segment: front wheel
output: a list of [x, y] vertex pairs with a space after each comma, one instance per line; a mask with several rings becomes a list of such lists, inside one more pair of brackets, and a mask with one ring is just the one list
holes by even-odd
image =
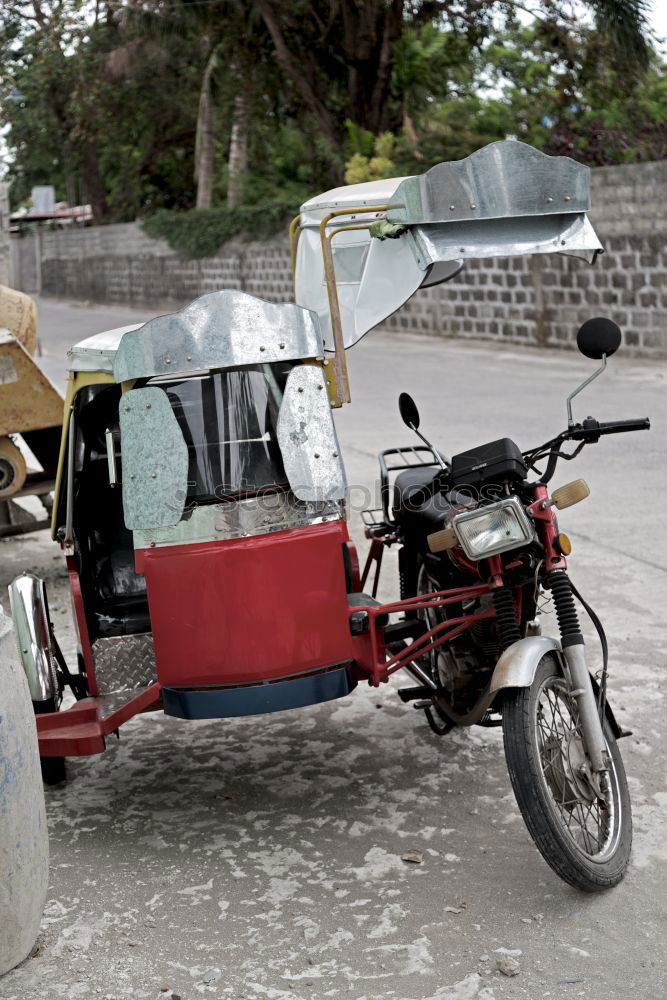
[[547, 656], [540, 662], [531, 687], [507, 690], [503, 708], [504, 746], [510, 778], [519, 807], [531, 836], [545, 860], [560, 877], [574, 887], [591, 892], [609, 888], [621, 882], [629, 861], [632, 837], [631, 805], [625, 772], [616, 741], [606, 721], [604, 731], [609, 757], [609, 769], [602, 781], [592, 771], [583, 748], [581, 722], [576, 701], [571, 695], [567, 680], [559, 673], [553, 657]]

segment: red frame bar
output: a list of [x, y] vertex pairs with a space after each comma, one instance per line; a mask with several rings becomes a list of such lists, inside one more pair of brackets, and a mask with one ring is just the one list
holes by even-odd
[[[496, 616], [493, 608], [471, 615], [457, 617], [440, 623], [388, 660], [384, 657], [384, 631], [376, 626], [377, 619], [381, 616], [408, 610], [412, 611], [444, 606], [459, 603], [463, 600], [491, 592], [491, 584], [482, 583], [430, 593], [382, 605], [354, 607], [353, 612], [365, 611], [369, 619], [369, 630], [357, 639], [357, 663], [359, 668], [368, 675], [369, 684], [375, 687], [388, 680], [392, 673], [405, 666], [414, 658], [428, 652], [466, 630], [473, 622]], [[427, 645], [422, 644], [430, 638], [436, 640]]]
[[161, 684], [155, 683], [134, 696], [109, 716], [102, 715], [104, 704], [102, 698], [94, 697], [82, 699], [64, 711], [36, 715], [36, 721], [40, 755], [44, 757], [55, 756], [85, 756], [103, 752], [105, 748], [105, 736], [117, 730], [121, 725], [153, 704], [160, 698]]

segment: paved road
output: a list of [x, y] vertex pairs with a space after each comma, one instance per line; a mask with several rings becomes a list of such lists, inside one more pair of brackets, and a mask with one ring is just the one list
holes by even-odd
[[[561, 515], [561, 525], [573, 537], [572, 575], [607, 624], [612, 652], [611, 692], [621, 720], [635, 733], [622, 744], [634, 797], [635, 841], [632, 867], [620, 888], [603, 896], [586, 897], [563, 885], [543, 862], [530, 841], [514, 804], [497, 731], [473, 730], [438, 740], [392, 690], [359, 690], [342, 702], [261, 719], [184, 723], [155, 714], [132, 721], [101, 758], [72, 762], [70, 784], [47, 792], [52, 852], [52, 880], [38, 954], [0, 982], [2, 1000], [69, 997], [150, 998], [173, 995], [290, 1000], [351, 997], [355, 1000], [499, 1000], [503, 998], [665, 998], [666, 992], [667, 759], [663, 731], [667, 543], [664, 532], [666, 367], [614, 358], [607, 376], [576, 402], [576, 413], [605, 419], [651, 415], [652, 433], [606, 439], [560, 473], [558, 482], [584, 475], [591, 485], [592, 498]], [[525, 448], [564, 427], [566, 394], [591, 367], [578, 356], [410, 337], [369, 335], [350, 356], [354, 403], [337, 417], [352, 486], [374, 489], [378, 449], [411, 440], [395, 413], [398, 391], [410, 390], [421, 405], [424, 429], [448, 452], [508, 434]], [[24, 565], [49, 578], [58, 630], [72, 649], [72, 634], [62, 564], [45, 536], [29, 536], [0, 547], [0, 583]], [[132, 314], [43, 303], [41, 332], [49, 363], [62, 366], [62, 347], [71, 336], [133, 321]], [[522, 971], [510, 980], [494, 969], [505, 948], [517, 956]], [[423, 865], [407, 866], [399, 857], [409, 847], [424, 852]], [[394, 580], [385, 580], [384, 595], [395, 593]], [[356, 514], [352, 529], [362, 547]]]

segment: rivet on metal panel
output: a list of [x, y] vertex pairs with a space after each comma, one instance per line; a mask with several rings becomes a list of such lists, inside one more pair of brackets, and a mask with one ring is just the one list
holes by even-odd
[[259, 349], [262, 353], [263, 352], [266, 350], [265, 346], [261, 345]]
[[567, 202], [571, 201], [571, 197], [570, 195], [566, 195], [564, 198], [565, 201]]
[[333, 452], [332, 455], [333, 458], [337, 458], [338, 456], [338, 452]]
[[476, 204], [472, 203], [470, 205], [470, 209], [473, 210], [474, 210], [477, 208]]
[[318, 459], [320, 458], [320, 454], [316, 452], [315, 451], [314, 456], [317, 460]]
[[464, 253], [465, 251], [465, 247], [461, 247], [459, 248], [461, 253]]
[[135, 474], [133, 473], [131, 473], [129, 478], [131, 479], [129, 480], [134, 480], [135, 478]]
[[320, 384], [318, 384], [317, 389], [321, 391], [324, 387]]
[[151, 409], [151, 404], [149, 403], [147, 404], [146, 405], [146, 409]]
[[165, 364], [169, 365], [170, 363], [171, 365], [171, 360], [168, 356], [166, 359], [165, 357]]
[[188, 355], [186, 359], [189, 362], [193, 361], [192, 360], [192, 356], [190, 355]]
[[298, 393], [303, 393], [303, 391], [304, 391], [302, 387], [298, 387]]
[[455, 210], [455, 206], [454, 204], [450, 204], [449, 209], [450, 207], [450, 211], [454, 211]]
[[157, 477], [157, 472], [156, 474], [155, 472], [151, 474], [151, 478], [154, 479], [158, 478]]
[[552, 203], [553, 201], [553, 197], [548, 195], [546, 199], [547, 203]]
[[279, 343], [279, 347], [280, 349], [284, 349], [285, 348], [285, 344], [283, 343]]

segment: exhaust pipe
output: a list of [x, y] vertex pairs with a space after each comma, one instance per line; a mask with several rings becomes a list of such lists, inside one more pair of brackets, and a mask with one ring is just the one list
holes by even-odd
[[31, 698], [33, 702], [45, 702], [52, 698], [57, 703], [59, 694], [54, 656], [52, 646], [50, 620], [45, 586], [44, 581], [32, 574], [24, 573], [13, 581], [9, 587], [9, 599], [19, 654], [28, 683]]

